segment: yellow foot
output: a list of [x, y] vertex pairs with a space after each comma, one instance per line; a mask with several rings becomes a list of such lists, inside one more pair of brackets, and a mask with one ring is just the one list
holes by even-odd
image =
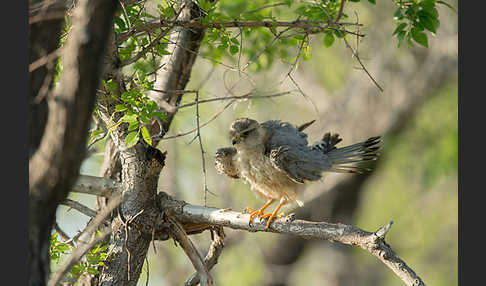
[[255, 211], [250, 208], [248, 208], [246, 209], [250, 211], [250, 217], [249, 222], [250, 226], [252, 222], [255, 217], [258, 216], [262, 218], [263, 218], [270, 215], [271, 214], [264, 214], [264, 209], [260, 209]]
[[249, 224], [250, 226], [252, 222], [255, 217], [256, 216], [260, 216], [261, 218], [264, 214], [264, 210], [274, 201], [271, 199], [267, 201], [261, 208], [257, 210], [253, 210], [252, 208], [248, 207], [247, 206], [246, 210], [250, 211], [250, 215]]

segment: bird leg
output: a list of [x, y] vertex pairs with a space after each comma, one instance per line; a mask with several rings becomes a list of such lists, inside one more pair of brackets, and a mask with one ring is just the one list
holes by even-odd
[[247, 207], [247, 211], [248, 209], [251, 213], [250, 214], [249, 224], [251, 225], [252, 222], [255, 216], [257, 216], [257, 215], [261, 217], [264, 215], [264, 211], [273, 201], [273, 199], [269, 199], [261, 208], [255, 211], [249, 207]]
[[266, 227], [268, 229], [272, 220], [276, 217], [278, 212], [282, 206], [286, 203], [285, 200], [281, 199], [279, 203], [273, 212], [270, 214], [261, 215], [262, 218], [270, 217], [269, 218], [267, 222]]

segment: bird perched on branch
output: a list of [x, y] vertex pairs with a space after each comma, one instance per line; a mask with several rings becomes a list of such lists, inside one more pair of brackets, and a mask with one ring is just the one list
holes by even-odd
[[[338, 134], [326, 133], [321, 140], [308, 146], [307, 134], [301, 132], [315, 121], [309, 122], [297, 127], [287, 122], [272, 120], [261, 123], [249, 118], [241, 118], [234, 121], [230, 127], [230, 134], [233, 147], [218, 148], [215, 158], [215, 166], [218, 173], [227, 175], [232, 178], [242, 178], [250, 184], [253, 191], [267, 202], [258, 210], [247, 208], [251, 213], [249, 223], [257, 216], [268, 219], [266, 226], [268, 229], [271, 222], [282, 206], [290, 202], [295, 202], [300, 206], [304, 205], [299, 199], [299, 194], [303, 191], [306, 181], [316, 181], [322, 178], [323, 172], [359, 173], [368, 170], [356, 164], [366, 161], [376, 160], [381, 141], [380, 136], [370, 138], [365, 141], [348, 146], [339, 148], [335, 146], [342, 140]], [[271, 214], [264, 214], [265, 209], [276, 200], [279, 200], [279, 204]]]

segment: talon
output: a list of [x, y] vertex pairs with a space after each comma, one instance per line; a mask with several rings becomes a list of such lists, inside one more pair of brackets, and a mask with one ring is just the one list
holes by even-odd
[[273, 202], [272, 198], [271, 200], [268, 200], [261, 208], [257, 210], [253, 210], [253, 209], [249, 207], [245, 208], [251, 212], [250, 215], [249, 224], [250, 226], [253, 220], [256, 216], [261, 216], [259, 217], [267, 216], [264, 214], [264, 210]]
[[[280, 216], [284, 214], [282, 214], [277, 216], [277, 214], [280, 209], [284, 203], [285, 202], [281, 200], [277, 207], [275, 209], [271, 214], [267, 222], [266, 226], [267, 230], [269, 228], [272, 221], [275, 217], [282, 217]], [[269, 215], [265, 215], [266, 218]]]

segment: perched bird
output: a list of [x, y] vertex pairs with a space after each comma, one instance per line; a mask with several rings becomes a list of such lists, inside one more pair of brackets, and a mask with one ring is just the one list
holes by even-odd
[[[215, 167], [218, 173], [225, 174], [230, 177], [243, 179], [251, 185], [251, 189], [259, 196], [267, 201], [259, 210], [247, 209], [251, 212], [249, 223], [257, 216], [268, 219], [266, 226], [268, 229], [271, 222], [282, 206], [290, 202], [295, 202], [300, 206], [304, 205], [299, 199], [299, 194], [303, 191], [306, 181], [315, 181], [321, 179], [323, 172], [360, 173], [367, 170], [355, 164], [366, 161], [376, 160], [381, 141], [380, 136], [370, 138], [365, 141], [337, 149], [336, 144], [343, 140], [336, 134], [326, 133], [321, 140], [311, 145], [307, 142], [307, 134], [301, 132], [315, 121], [309, 122], [297, 127], [289, 123], [278, 120], [272, 120], [261, 123], [249, 118], [241, 118], [234, 121], [230, 127], [231, 144], [235, 147], [227, 147], [218, 149], [215, 156]], [[264, 214], [264, 210], [275, 200], [279, 200], [279, 204], [271, 214]]]

